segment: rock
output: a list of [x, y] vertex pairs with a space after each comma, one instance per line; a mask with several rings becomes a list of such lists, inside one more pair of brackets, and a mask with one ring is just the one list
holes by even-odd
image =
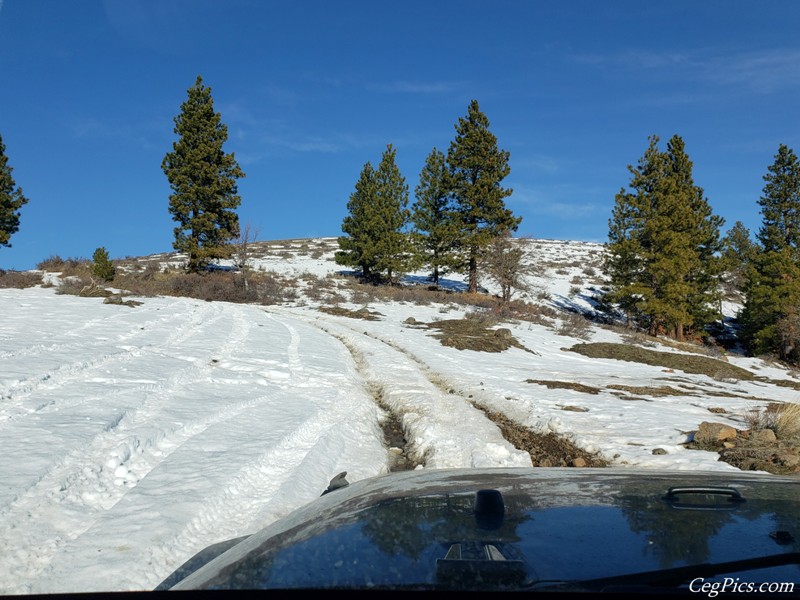
[[503, 339], [511, 339], [513, 336], [511, 330], [507, 328], [499, 328], [494, 331], [494, 336]]
[[580, 457], [576, 457], [578, 458], [573, 459], [571, 463], [572, 468], [573, 467], [582, 468], [589, 466], [587, 462], [584, 458]]
[[694, 435], [693, 440], [699, 444], [719, 444], [727, 440], [736, 438], [737, 432], [735, 428], [725, 424], [706, 422], [702, 422]]
[[799, 456], [790, 450], [782, 450], [776, 454], [776, 459], [778, 463], [786, 467], [792, 468], [796, 468], [800, 467], [800, 456]]
[[669, 453], [665, 450], [666, 449], [661, 448], [656, 448], [652, 450], [652, 454], [655, 455], [665, 455]]
[[729, 449], [736, 447], [736, 445], [734, 442], [728, 441], [724, 441], [723, 444], [724, 448]]
[[776, 435], [772, 429], [768, 429], [764, 429], [756, 430], [750, 432], [750, 441], [761, 444], [771, 444], [777, 441]]

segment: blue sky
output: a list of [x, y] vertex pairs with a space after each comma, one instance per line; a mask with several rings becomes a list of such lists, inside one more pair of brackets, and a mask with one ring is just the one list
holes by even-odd
[[767, 2], [674, 0], [669, 2], [492, 0], [317, 1], [205, 0], [0, 0], [0, 130], [15, 180], [29, 199], [10, 248], [0, 246], [0, 268], [25, 269], [50, 256], [90, 257], [96, 247], [105, 246], [113, 258], [171, 251], [174, 225], [166, 209], [170, 190], [160, 163], [175, 139], [173, 120], [197, 76], [201, 74], [230, 133], [225, 149], [235, 154], [247, 177], [240, 181], [240, 221], [260, 230], [259, 240], [340, 235], [347, 200], [366, 161], [376, 165], [389, 142], [397, 148], [397, 162], [413, 194], [424, 160], [434, 146], [445, 152], [471, 99], [477, 99], [501, 148], [510, 152], [511, 173], [504, 183], [515, 190], [506, 205], [523, 218], [518, 234], [542, 238], [604, 242], [615, 193], [629, 182], [628, 165], [637, 163], [652, 136], [681, 135], [694, 165], [695, 183], [703, 188], [714, 211], [726, 219], [725, 231], [740, 219], [754, 232], [761, 222], [757, 204], [765, 174], [782, 142], [800, 153], [800, 2], [781, 0]]

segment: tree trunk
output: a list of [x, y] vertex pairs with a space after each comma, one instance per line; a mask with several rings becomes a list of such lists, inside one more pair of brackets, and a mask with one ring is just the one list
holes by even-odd
[[468, 293], [477, 293], [477, 260], [475, 255], [473, 251], [469, 259]]

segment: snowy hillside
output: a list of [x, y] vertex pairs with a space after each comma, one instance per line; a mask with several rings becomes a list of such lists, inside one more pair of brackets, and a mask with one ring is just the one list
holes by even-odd
[[[688, 449], [685, 444], [703, 420], [744, 427], [746, 412], [769, 403], [797, 400], [794, 374], [782, 367], [739, 356], [705, 355], [700, 347], [659, 344], [590, 321], [570, 311], [591, 311], [600, 280], [601, 244], [528, 240], [528, 258], [537, 268], [523, 297], [540, 306], [530, 319], [480, 320], [480, 309], [441, 295], [426, 303], [412, 293], [379, 299], [354, 285], [333, 261], [334, 238], [258, 243], [252, 264], [256, 271], [272, 271], [295, 290], [269, 305], [225, 303], [174, 297], [136, 297], [137, 306], [104, 303], [103, 299], [57, 294], [57, 288], [0, 289], [0, 539], [0, 592], [5, 594], [152, 589], [190, 556], [209, 544], [254, 531], [319, 496], [334, 475], [346, 470], [350, 482], [405, 467], [425, 468], [530, 466], [540, 457], [518, 444], [508, 429], [561, 439], [581, 450], [590, 462], [654, 469], [735, 470], [715, 453]], [[585, 343], [604, 343], [718, 361], [718, 372], [700, 373], [634, 361], [597, 358], [576, 350]], [[464, 336], [483, 336], [490, 352], [443, 344], [451, 328], [463, 327], [472, 326]], [[165, 254], [128, 261], [132, 265], [178, 266], [181, 257]], [[447, 276], [446, 288], [463, 289], [463, 280]], [[408, 281], [424, 281], [421, 272]]]

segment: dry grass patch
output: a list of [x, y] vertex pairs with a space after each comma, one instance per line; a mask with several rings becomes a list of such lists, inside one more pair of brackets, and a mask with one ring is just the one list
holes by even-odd
[[320, 311], [332, 315], [373, 321], [378, 320], [384, 315], [376, 311], [371, 311], [365, 307], [356, 310], [352, 310], [337, 306], [324, 306], [319, 308]]
[[568, 389], [584, 393], [596, 395], [602, 390], [596, 387], [586, 385], [575, 382], [558, 381], [548, 380], [527, 379], [525, 383], [531, 383], [545, 386], [549, 389]]
[[750, 371], [706, 356], [691, 354], [682, 354], [658, 351], [625, 344], [607, 343], [582, 343], [566, 349], [592, 358], [611, 359], [633, 362], [696, 374], [706, 375], [715, 379], [748, 380], [757, 379]]
[[794, 403], [777, 403], [773, 402], [768, 404], [763, 408], [755, 407], [748, 410], [743, 417], [751, 432], [767, 429], [772, 430], [777, 438], [786, 440], [800, 438], [800, 404]]
[[503, 328], [495, 330], [489, 329], [486, 323], [480, 320], [466, 318], [468, 319], [454, 319], [437, 321], [427, 324], [427, 328], [439, 330], [434, 336], [440, 341], [442, 345], [455, 348], [459, 350], [470, 350], [488, 352], [502, 352], [513, 346], [526, 350], [524, 346], [516, 340], [508, 329]]
[[609, 384], [607, 388], [626, 392], [633, 394], [643, 395], [655, 397], [678, 396], [695, 396], [696, 394], [687, 391], [674, 388], [667, 386], [633, 386], [618, 384]]

